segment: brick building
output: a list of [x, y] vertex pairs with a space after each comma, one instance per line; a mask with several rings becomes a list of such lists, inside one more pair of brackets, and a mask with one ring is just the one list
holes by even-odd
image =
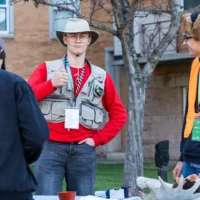
[[[186, 93], [190, 68], [191, 63], [193, 59], [189, 55], [181, 44], [181, 38], [177, 38], [172, 45], [168, 47], [159, 64], [153, 74], [152, 80], [147, 92], [145, 109], [144, 132], [144, 154], [145, 160], [154, 159], [154, 146], [158, 141], [169, 139], [170, 143], [170, 158], [175, 161], [179, 155], [179, 146], [185, 100]], [[0, 36], [4, 38], [7, 48], [8, 53], [6, 62], [7, 70], [15, 73], [27, 79], [40, 62], [56, 59], [63, 56], [65, 49], [56, 41], [54, 33], [55, 29], [62, 27], [65, 22], [65, 17], [74, 17], [68, 13], [58, 13], [56, 9], [45, 6], [40, 6], [37, 9], [32, 2], [28, 3], [19, 3], [10, 5], [8, 0], [3, 0], [0, 4]], [[100, 31], [101, 37], [94, 46], [88, 48], [87, 57], [92, 60], [94, 64], [106, 69], [112, 75], [123, 102], [126, 106], [128, 101], [127, 80], [126, 72], [123, 66], [122, 56], [119, 41], [110, 34]], [[105, 156], [109, 159], [123, 159], [126, 144], [125, 140], [126, 126], [119, 135], [110, 143], [97, 149], [99, 154]], [[140, 35], [135, 39], [140, 60], [141, 65], [145, 64], [145, 59], [141, 56], [144, 52], [144, 44], [142, 49], [139, 43], [143, 37]], [[84, 3], [81, 10], [83, 14], [87, 14], [89, 3]], [[140, 26], [146, 26], [153, 23], [153, 14], [151, 18]], [[100, 11], [94, 16], [97, 18], [106, 18]], [[185, 1], [180, 0], [183, 5], [188, 6]], [[168, 20], [169, 16], [164, 16], [163, 21]], [[169, 24], [164, 28], [167, 30]]]

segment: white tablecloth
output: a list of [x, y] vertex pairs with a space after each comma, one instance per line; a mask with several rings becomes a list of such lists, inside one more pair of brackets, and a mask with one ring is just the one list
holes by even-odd
[[[32, 197], [34, 198], [32, 199], [37, 200], [59, 200], [58, 196], [44, 196], [36, 195]], [[94, 196], [88, 196], [82, 197], [78, 196], [77, 195], [76, 200], [105, 200], [103, 199], [107, 200], [109, 199], [107, 199], [103, 198]], [[139, 197], [133, 197], [124, 199], [125, 200], [141, 200], [141, 198]], [[200, 196], [199, 198], [194, 199], [196, 200], [200, 200]], [[109, 200], [114, 200], [115, 199], [111, 199]]]
[[[36, 195], [32, 197], [34, 198], [32, 199], [37, 200], [59, 200], [58, 196], [48, 196]], [[88, 196], [82, 197], [84, 196], [80, 197], [82, 196], [78, 196], [77, 195], [76, 200], [104, 200], [105, 198], [93, 196]], [[126, 200], [141, 200], [141, 198], [139, 197], [133, 197], [129, 198], [124, 199]], [[110, 200], [112, 200], [111, 198]]]
[[38, 195], [34, 195], [33, 198], [35, 200], [59, 200], [58, 196], [46, 196]]

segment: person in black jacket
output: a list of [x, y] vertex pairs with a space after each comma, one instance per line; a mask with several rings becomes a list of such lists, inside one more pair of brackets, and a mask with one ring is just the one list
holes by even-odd
[[[5, 57], [6, 53], [3, 45], [2, 39], [0, 39], [0, 111], [0, 200], [32, 200], [32, 193], [36, 188], [37, 182], [29, 166], [32, 163], [37, 160], [41, 153], [44, 141], [49, 137], [49, 130], [46, 122], [38, 106], [35, 96], [30, 87], [22, 78], [12, 73], [2, 70], [2, 65], [5, 70]], [[5, 54], [3, 59], [2, 53]]]

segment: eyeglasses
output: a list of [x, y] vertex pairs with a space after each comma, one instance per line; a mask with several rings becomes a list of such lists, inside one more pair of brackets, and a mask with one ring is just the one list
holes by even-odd
[[84, 41], [90, 37], [89, 33], [66, 33], [65, 36], [74, 41], [77, 41], [78, 37], [80, 41]]
[[185, 35], [183, 35], [183, 39], [184, 38], [183, 40], [186, 44], [188, 40], [192, 38], [192, 37]]

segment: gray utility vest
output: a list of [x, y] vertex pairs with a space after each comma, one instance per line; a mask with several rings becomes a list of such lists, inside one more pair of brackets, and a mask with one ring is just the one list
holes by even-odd
[[[92, 64], [87, 61], [91, 68], [91, 73], [88, 79], [81, 90], [76, 99], [76, 105], [79, 109], [79, 120], [80, 124], [87, 128], [92, 129], [98, 129], [100, 125], [103, 121], [104, 109], [102, 103], [102, 97], [104, 93], [104, 87], [106, 76], [106, 72], [102, 69]], [[60, 122], [64, 122], [65, 118], [65, 107], [72, 107], [73, 103], [74, 93], [73, 88], [69, 80], [66, 85], [60, 88], [57, 88], [57, 90], [40, 102], [40, 108], [45, 118], [48, 122], [52, 122], [56, 123]], [[46, 61], [47, 73], [47, 80], [51, 79], [54, 75], [60, 65], [63, 64], [63, 59], [59, 59], [61, 60]], [[62, 72], [66, 72], [63, 66]]]

